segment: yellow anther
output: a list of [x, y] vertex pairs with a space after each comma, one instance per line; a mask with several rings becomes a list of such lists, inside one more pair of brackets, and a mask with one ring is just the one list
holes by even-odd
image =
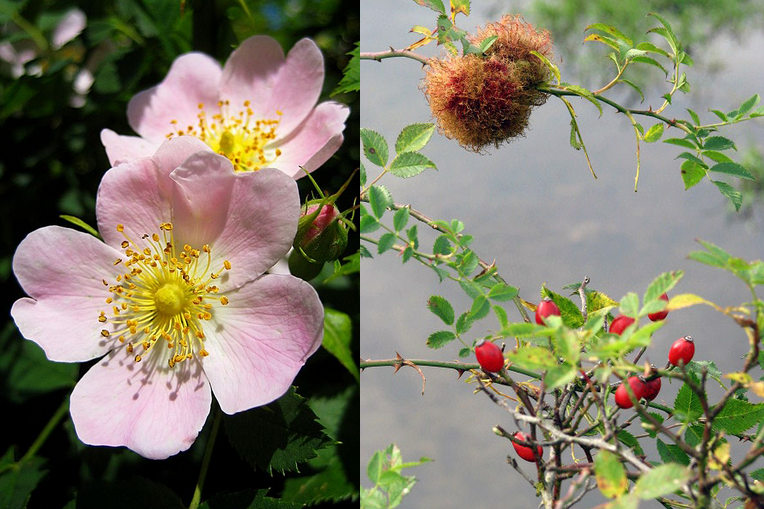
[[229, 301], [227, 297], [223, 296], [221, 297], [220, 298], [220, 303], [225, 306], [226, 305], [228, 305]]
[[121, 243], [121, 247], [124, 249], [128, 247], [129, 245], [129, 241], [126, 240]]
[[101, 336], [108, 338], [110, 335], [109, 331], [105, 329], [104, 329], [100, 331]]
[[124, 225], [122, 224], [117, 224], [116, 229], [119, 232], [123, 232], [124, 230]]
[[231, 263], [227, 260], [224, 261], [224, 266], [226, 270], [230, 270], [231, 268]]

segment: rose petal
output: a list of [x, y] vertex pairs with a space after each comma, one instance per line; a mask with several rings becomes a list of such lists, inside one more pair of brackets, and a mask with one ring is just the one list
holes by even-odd
[[[173, 63], [166, 77], [159, 85], [135, 95], [128, 104], [128, 119], [132, 128], [141, 136], [155, 142], [160, 142], [177, 129], [186, 130], [188, 126], [198, 126], [199, 103], [209, 107], [217, 107], [218, 95], [217, 88], [222, 72], [219, 64], [209, 56], [199, 53], [188, 53], [177, 58]], [[173, 120], [177, 121], [177, 125], [170, 124]]]
[[268, 36], [258, 35], [246, 39], [230, 56], [225, 64], [220, 82], [220, 99], [227, 99], [237, 109], [241, 107], [246, 100], [250, 101], [250, 106], [256, 118], [275, 118], [275, 110], [269, 110], [268, 101], [274, 91], [278, 77], [278, 73], [285, 61], [283, 50], [277, 41]]
[[100, 234], [108, 244], [117, 247], [126, 239], [124, 235], [116, 231], [116, 224], [123, 224], [125, 229], [124, 233], [134, 241], [138, 241], [142, 235], [157, 232], [161, 222], [172, 222], [171, 199], [173, 185], [169, 175], [189, 157], [200, 151], [212, 153], [210, 149], [202, 142], [194, 137], [184, 136], [163, 142], [153, 157], [135, 160], [118, 166], [106, 172], [99, 187], [96, 208]]
[[120, 164], [144, 157], [148, 157], [154, 154], [158, 148], [160, 144], [139, 137], [119, 135], [110, 129], [103, 129], [101, 132], [101, 140], [104, 146], [111, 165], [116, 166]]
[[269, 112], [281, 111], [283, 113], [277, 132], [281, 137], [286, 136], [299, 126], [310, 113], [316, 104], [320, 95], [324, 78], [324, 64], [323, 57], [318, 47], [312, 40], [306, 38], [297, 42], [288, 54], [285, 65], [280, 69], [273, 93], [270, 98], [267, 110]]
[[98, 320], [100, 311], [106, 309], [105, 300], [110, 294], [101, 280], [113, 281], [116, 274], [113, 263], [120, 253], [91, 235], [56, 226], [49, 226], [32, 232], [19, 245], [13, 259], [13, 270], [21, 286], [31, 298], [18, 299], [11, 309], [11, 314], [22, 335], [41, 346], [50, 360], [68, 362], [86, 361], [102, 355], [112, 348], [113, 340], [107, 340], [99, 334], [104, 327]]
[[73, 8], [65, 14], [62, 20], [54, 29], [51, 38], [51, 47], [55, 50], [57, 50], [76, 37], [84, 30], [87, 20], [85, 13], [81, 10], [77, 8]]
[[132, 355], [122, 347], [94, 365], [78, 383], [71, 395], [70, 410], [77, 436], [88, 445], [125, 446], [143, 456], [152, 459], [163, 459], [190, 448], [203, 426], [211, 405], [210, 387], [197, 361], [182, 362], [170, 370], [161, 354], [167, 349], [149, 352], [141, 363], [136, 363]]
[[342, 144], [346, 120], [349, 114], [349, 107], [335, 102], [324, 102], [317, 106], [302, 125], [287, 138], [274, 144], [273, 148], [280, 147], [282, 154], [273, 165], [293, 178], [301, 178], [305, 173], [300, 166], [311, 172], [319, 167], [331, 157]]
[[233, 268], [225, 272], [220, 281], [222, 288], [234, 288], [254, 279], [276, 263], [290, 248], [295, 236], [300, 206], [296, 182], [278, 170], [265, 169], [252, 173], [233, 173], [230, 163], [224, 158], [211, 153], [197, 153], [171, 175], [176, 184], [173, 206], [173, 217], [178, 243], [188, 243], [197, 249], [207, 243], [212, 247], [213, 270], [218, 270], [224, 259], [229, 260]]
[[320, 346], [323, 332], [323, 307], [312, 285], [291, 276], [267, 275], [227, 294], [230, 303], [225, 307], [215, 306], [212, 327], [205, 328], [206, 335], [205, 348], [210, 354], [201, 361], [216, 398], [225, 413], [231, 414], [269, 403], [285, 393], [307, 358]]

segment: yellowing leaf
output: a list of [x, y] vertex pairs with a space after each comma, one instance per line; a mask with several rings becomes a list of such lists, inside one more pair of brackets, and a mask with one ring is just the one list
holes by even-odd
[[414, 50], [420, 47], [424, 46], [428, 44], [432, 41], [436, 40], [436, 38], [427, 36], [415, 42], [405, 48], [405, 50], [410, 51]]
[[705, 304], [713, 307], [717, 309], [721, 309], [717, 305], [697, 295], [689, 293], [677, 295], [671, 298], [666, 309], [672, 311], [692, 306], [698, 304]]
[[725, 464], [729, 461], [730, 457], [730, 442], [725, 443], [721, 444], [713, 451], [713, 454], [709, 460], [708, 464], [709, 468], [716, 470], [721, 470]]
[[750, 384], [748, 387], [753, 393], [760, 397], [764, 398], [764, 382], [759, 381], [761, 382], [755, 382]]
[[739, 383], [744, 384], [749, 384], [752, 380], [751, 376], [747, 373], [741, 372], [732, 373], [724, 374], [722, 378], [727, 378]]
[[470, 0], [450, 0], [451, 8], [451, 18], [454, 23], [457, 14], [461, 12], [466, 16], [469, 16], [470, 12]]

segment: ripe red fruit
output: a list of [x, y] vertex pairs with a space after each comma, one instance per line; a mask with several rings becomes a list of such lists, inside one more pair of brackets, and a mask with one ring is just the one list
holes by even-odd
[[644, 382], [643, 397], [649, 401], [651, 401], [655, 399], [659, 393], [661, 388], [661, 379], [662, 378], [658, 377], [652, 380]]
[[637, 376], [632, 376], [626, 381], [621, 383], [615, 391], [615, 403], [621, 408], [631, 408], [633, 405], [626, 388], [626, 383], [628, 383], [637, 400], [642, 398], [644, 396], [645, 382]]
[[[531, 447], [519, 445], [513, 442], [512, 444], [519, 457], [529, 462], [535, 462], [535, 458]], [[530, 436], [526, 435], [522, 432], [517, 432], [514, 436], [516, 439], [524, 441], [530, 441]], [[539, 445], [537, 448], [537, 453], [540, 458], [543, 454], [543, 448]]]
[[498, 372], [503, 368], [505, 359], [501, 350], [497, 345], [491, 342], [480, 340], [475, 347], [476, 358], [482, 369], [489, 372]]
[[[654, 313], [648, 314], [648, 318], [653, 322], [658, 321], [665, 319], [669, 312], [666, 308], [665, 310]], [[666, 293], [664, 293], [658, 298], [667, 302], [670, 301]]]
[[561, 316], [559, 308], [549, 297], [545, 297], [538, 306], [535, 313], [535, 319], [536, 323], [540, 325], [544, 325], [543, 319], [551, 315]]
[[624, 330], [636, 320], [633, 318], [622, 315], [620, 315], [614, 318], [610, 326], [609, 332], [616, 334], [621, 335]]
[[668, 355], [668, 359], [671, 364], [678, 367], [681, 362], [686, 365], [692, 360], [695, 350], [695, 346], [691, 336], [687, 335], [675, 341], [671, 347]]

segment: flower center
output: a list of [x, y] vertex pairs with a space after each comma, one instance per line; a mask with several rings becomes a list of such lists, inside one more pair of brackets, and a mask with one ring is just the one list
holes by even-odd
[[182, 286], [176, 283], [166, 283], [155, 292], [154, 297], [154, 302], [158, 312], [166, 316], [172, 316], [176, 315], [183, 309], [186, 300], [184, 290]]
[[204, 348], [203, 322], [212, 320], [215, 302], [225, 306], [229, 302], [226, 296], [217, 296], [219, 288], [211, 283], [221, 275], [223, 271], [232, 269], [227, 259], [219, 270], [211, 271], [211, 248], [206, 244], [199, 251], [186, 243], [180, 251], [174, 245], [171, 223], [163, 223], [158, 227], [162, 234], [142, 235], [143, 245], [140, 246], [125, 234], [123, 225], [117, 225], [117, 230], [126, 237], [121, 245], [126, 257], [117, 259], [113, 266], [120, 267], [114, 285], [102, 280], [111, 295], [104, 301], [112, 306], [110, 317], [103, 309], [97, 319], [101, 324], [112, 323], [112, 330], [102, 329], [101, 335], [106, 338], [115, 335], [121, 343], [127, 342], [127, 352], [132, 353], [137, 349], [135, 361], [140, 362], [146, 353], [153, 350], [157, 344], [166, 345], [152, 360], [166, 361], [170, 367], [193, 357], [195, 352], [202, 358], [209, 354]]
[[[204, 103], [198, 103], [197, 125], [188, 125], [184, 130], [175, 119], [171, 121], [172, 131], [165, 136], [169, 139], [177, 136], [190, 135], [199, 138], [219, 154], [228, 158], [233, 164], [235, 171], [256, 171], [275, 162], [281, 154], [281, 150], [267, 145], [277, 138], [275, 133], [281, 119], [255, 119], [250, 101], [244, 101], [243, 108], [237, 111], [232, 110], [229, 100], [217, 102], [218, 113], [209, 116]], [[281, 116], [283, 112], [277, 111], [277, 116]]]

